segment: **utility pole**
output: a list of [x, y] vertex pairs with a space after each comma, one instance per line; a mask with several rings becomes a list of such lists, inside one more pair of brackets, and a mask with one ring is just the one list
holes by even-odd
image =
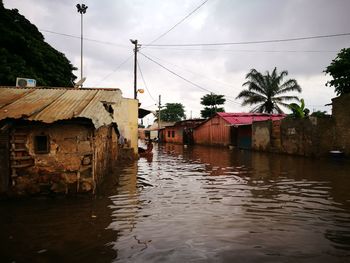
[[161, 116], [161, 95], [159, 95], [159, 99], [158, 110], [158, 139], [160, 139], [160, 128], [161, 124], [160, 126]]
[[[76, 5], [77, 9], [77, 12], [81, 14], [81, 71], [81, 76], [80, 78], [82, 81], [83, 77], [83, 14], [85, 14], [88, 7], [84, 4], [78, 4]], [[82, 88], [82, 83], [81, 86]]]
[[137, 54], [139, 46], [138, 44], [138, 40], [134, 40], [130, 39], [130, 41], [133, 45], [134, 43], [134, 99], [137, 99]]

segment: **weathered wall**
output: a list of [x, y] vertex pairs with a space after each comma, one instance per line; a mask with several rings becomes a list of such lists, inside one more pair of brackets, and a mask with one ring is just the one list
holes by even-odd
[[266, 151], [270, 149], [271, 143], [270, 136], [271, 138], [271, 121], [263, 121], [259, 122], [254, 122], [252, 126], [252, 149]]
[[[182, 144], [183, 142], [183, 129], [182, 127], [178, 127], [172, 126], [174, 127], [166, 127], [164, 130], [164, 138], [166, 143], [177, 143]], [[174, 137], [172, 136], [173, 134], [174, 131]]]
[[332, 108], [332, 113], [335, 120], [336, 132], [336, 137], [337, 139], [335, 143], [335, 149], [343, 151], [348, 155], [350, 154], [350, 109], [349, 105], [350, 99], [350, 94], [345, 94], [341, 96], [333, 99], [332, 102], [333, 107]]
[[318, 156], [327, 155], [333, 147], [335, 138], [335, 129], [333, 120], [330, 118], [314, 118], [310, 117], [310, 119], [300, 119], [302, 120], [294, 119], [286, 119], [282, 120], [281, 125], [281, 151], [286, 153], [307, 156]]
[[98, 184], [101, 180], [104, 177], [110, 172], [117, 160], [118, 156], [117, 137], [115, 133], [112, 128], [113, 127], [108, 126], [104, 126], [95, 131], [94, 136], [94, 172], [93, 170], [94, 181]]
[[[14, 127], [11, 132], [11, 175], [15, 192], [22, 193], [28, 192], [35, 193], [46, 191], [61, 192], [80, 192], [91, 191], [94, 185], [92, 173], [92, 165], [93, 153], [92, 148], [93, 140], [92, 133], [93, 127], [75, 124], [61, 124], [48, 125], [38, 124], [31, 124]], [[35, 153], [34, 138], [39, 135], [47, 135], [49, 139], [49, 153]]]
[[114, 118], [118, 124], [118, 128], [120, 132], [126, 139], [130, 140], [130, 145], [134, 150], [135, 155], [138, 149], [138, 100], [131, 99], [127, 99], [123, 98], [120, 105], [117, 107], [115, 107], [114, 114]]
[[218, 116], [216, 116], [194, 129], [193, 134], [195, 144], [212, 145], [217, 145], [226, 146], [231, 144], [230, 129], [230, 127], [228, 123], [224, 120]]
[[[27, 125], [16, 125], [11, 132], [11, 177], [13, 184], [13, 191], [17, 194], [33, 194], [41, 192], [71, 193], [82, 192], [91, 192], [95, 190], [96, 185], [105, 174], [109, 171], [110, 167], [117, 158], [118, 153], [117, 138], [111, 126], [103, 126], [96, 131], [92, 125], [68, 123], [59, 123], [48, 125], [31, 123]], [[34, 137], [39, 135], [47, 135], [49, 139], [49, 153], [35, 153]]]
[[271, 151], [298, 155], [307, 156], [318, 156], [327, 155], [331, 149], [333, 149], [335, 141], [335, 128], [334, 121], [330, 118], [319, 118], [311, 117], [307, 119], [296, 119], [288, 118], [275, 122], [268, 121], [260, 122], [253, 122], [253, 150]]

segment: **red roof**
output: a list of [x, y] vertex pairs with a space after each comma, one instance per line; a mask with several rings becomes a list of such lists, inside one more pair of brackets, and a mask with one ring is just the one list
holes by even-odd
[[224, 119], [228, 123], [233, 125], [237, 125], [252, 124], [253, 121], [277, 120], [279, 120], [284, 118], [287, 116], [284, 114], [275, 114], [255, 113], [223, 113], [219, 112], [221, 113], [217, 113], [217, 115]]

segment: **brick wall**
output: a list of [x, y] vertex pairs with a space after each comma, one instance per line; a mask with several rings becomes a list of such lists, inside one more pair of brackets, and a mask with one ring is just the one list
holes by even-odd
[[350, 105], [349, 107], [350, 99], [350, 94], [345, 94], [332, 100], [333, 103], [332, 112], [335, 121], [336, 131], [336, 135], [337, 141], [336, 139], [335, 149], [344, 151], [348, 155], [350, 155]]
[[253, 149], [256, 150], [269, 151], [306, 156], [323, 156], [328, 154], [330, 150], [334, 149], [334, 146], [336, 142], [336, 130], [333, 118], [317, 118], [311, 117], [306, 119], [298, 119], [286, 118], [280, 121], [274, 122], [269, 121], [259, 122], [253, 122]]

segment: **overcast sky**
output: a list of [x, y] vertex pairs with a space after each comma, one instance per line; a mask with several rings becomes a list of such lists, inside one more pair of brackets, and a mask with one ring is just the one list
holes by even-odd
[[[300, 37], [346, 33], [350, 32], [350, 0], [246, 0], [209, 0], [190, 16], [168, 33], [162, 36], [166, 32], [199, 6], [205, 0], [85, 0], [88, 9], [84, 17], [84, 38], [103, 42], [84, 40], [84, 75], [87, 79], [83, 87], [104, 87], [121, 89], [124, 97], [133, 98], [133, 46], [128, 39], [137, 39], [142, 44], [147, 44], [160, 37], [154, 44], [221, 43], [296, 38]], [[330, 107], [325, 105], [335, 96], [334, 89], [324, 85], [330, 77], [325, 75], [323, 71], [341, 49], [350, 46], [350, 36], [337, 37], [288, 42], [196, 47], [142, 47], [141, 52], [184, 78], [205, 89], [226, 96], [225, 111], [230, 112], [249, 111], [250, 107], [240, 107], [240, 100], [235, 100], [245, 81], [245, 76], [250, 69], [254, 68], [262, 72], [272, 71], [275, 66], [279, 70], [286, 70], [290, 73], [286, 78], [295, 78], [303, 89], [299, 97], [304, 98], [306, 105], [311, 111], [315, 110], [330, 111]], [[79, 2], [68, 0], [3, 0], [6, 8], [17, 8], [19, 12], [37, 26], [49, 44], [64, 54], [78, 69], [74, 74], [80, 78], [80, 15], [74, 6]], [[142, 107], [155, 111], [159, 93], [162, 97], [162, 104], [180, 102], [185, 106], [187, 117], [200, 117], [200, 98], [209, 92], [188, 83], [165, 70], [139, 53], [139, 64], [149, 91], [138, 74], [138, 87], [145, 89], [145, 94], [138, 94]], [[46, 32], [48, 31], [76, 36], [77, 38]]]

